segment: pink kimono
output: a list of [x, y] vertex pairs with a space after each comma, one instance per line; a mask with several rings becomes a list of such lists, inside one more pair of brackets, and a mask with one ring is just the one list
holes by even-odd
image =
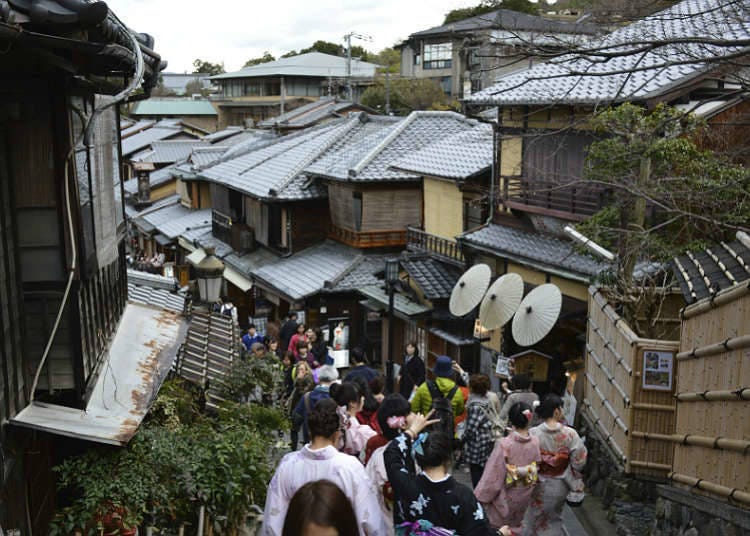
[[474, 492], [476, 497], [483, 505], [493, 528], [499, 528], [505, 525], [509, 525], [514, 534], [520, 531], [524, 514], [531, 500], [532, 492], [537, 482], [537, 466], [541, 460], [541, 456], [538, 439], [532, 436], [525, 437], [514, 431], [497, 442], [485, 466], [483, 475]]

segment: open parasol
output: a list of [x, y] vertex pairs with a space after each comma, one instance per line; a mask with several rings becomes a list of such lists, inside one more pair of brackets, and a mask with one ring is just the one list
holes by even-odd
[[503, 326], [511, 319], [518, 308], [523, 296], [524, 287], [523, 280], [520, 275], [513, 273], [508, 273], [497, 279], [490, 287], [481, 303], [479, 315], [480, 322], [485, 329], [490, 330], [494, 330]]
[[544, 284], [533, 289], [522, 301], [513, 319], [512, 332], [514, 340], [521, 346], [530, 346], [538, 342], [546, 336], [554, 325], [558, 318], [562, 303], [562, 294], [558, 287], [553, 284]]
[[449, 306], [450, 312], [455, 316], [460, 317], [466, 315], [479, 304], [487, 289], [491, 278], [491, 268], [485, 264], [477, 264], [465, 272], [454, 287], [450, 297]]

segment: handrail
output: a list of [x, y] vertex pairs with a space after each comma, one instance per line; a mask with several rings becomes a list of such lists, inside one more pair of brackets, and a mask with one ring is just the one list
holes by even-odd
[[411, 227], [407, 227], [407, 247], [413, 250], [427, 252], [451, 261], [464, 262], [464, 256], [456, 242], [452, 240], [432, 234], [417, 228]]

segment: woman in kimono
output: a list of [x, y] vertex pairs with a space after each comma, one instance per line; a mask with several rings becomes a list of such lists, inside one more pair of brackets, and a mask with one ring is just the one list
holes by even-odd
[[535, 413], [545, 422], [530, 429], [530, 434], [539, 440], [541, 459], [539, 470], [539, 483], [534, 490], [531, 503], [523, 520], [523, 536], [558, 536], [562, 534], [562, 524], [561, 515], [568, 493], [572, 491], [570, 482], [576, 482], [573, 475], [582, 470], [586, 462], [587, 450], [577, 432], [573, 429], [560, 423], [564, 419], [562, 398], [554, 394], [548, 394], [537, 408]]
[[[483, 509], [469, 488], [457, 482], [447, 470], [451, 467], [453, 438], [441, 431], [422, 432], [426, 427], [438, 422], [420, 414], [411, 413], [407, 418], [407, 427], [389, 443], [384, 452], [384, 461], [387, 473], [395, 497], [394, 518], [397, 536], [417, 534], [442, 535], [458, 534], [462, 536], [486, 536], [492, 533]], [[415, 460], [423, 470], [418, 476], [415, 467]]]
[[520, 535], [522, 522], [538, 480], [537, 471], [541, 458], [538, 439], [529, 434], [529, 425], [533, 416], [531, 407], [525, 403], [521, 402], [513, 405], [508, 412], [509, 421], [513, 427], [513, 431], [506, 437], [497, 442], [487, 463], [482, 478], [474, 491], [475, 495], [485, 508], [489, 518], [490, 524], [493, 528], [501, 528], [507, 526], [512, 534]]
[[352, 382], [344, 382], [340, 384], [332, 384], [330, 390], [330, 397], [337, 402], [344, 427], [344, 441], [343, 452], [358, 457], [365, 447], [369, 439], [377, 434], [369, 425], [360, 423], [356, 416], [364, 406], [364, 395], [356, 383]]
[[341, 489], [353, 505], [358, 523], [360, 536], [375, 536], [387, 533], [387, 526], [382, 514], [372, 485], [362, 464], [356, 459], [339, 451], [336, 447], [343, 432], [336, 402], [328, 398], [323, 398], [311, 410], [307, 420], [312, 440], [299, 451], [289, 453], [283, 457], [269, 485], [264, 512], [264, 519], [261, 534], [265, 536], [278, 536], [282, 534], [282, 530], [292, 497], [306, 483], [323, 479], [328, 479]]

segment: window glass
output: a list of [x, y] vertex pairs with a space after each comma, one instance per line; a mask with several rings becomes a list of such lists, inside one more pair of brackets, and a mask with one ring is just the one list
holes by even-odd
[[452, 43], [448, 42], [447, 43], [431, 44], [425, 44], [424, 49], [423, 67], [426, 69], [444, 69], [452, 67]]

